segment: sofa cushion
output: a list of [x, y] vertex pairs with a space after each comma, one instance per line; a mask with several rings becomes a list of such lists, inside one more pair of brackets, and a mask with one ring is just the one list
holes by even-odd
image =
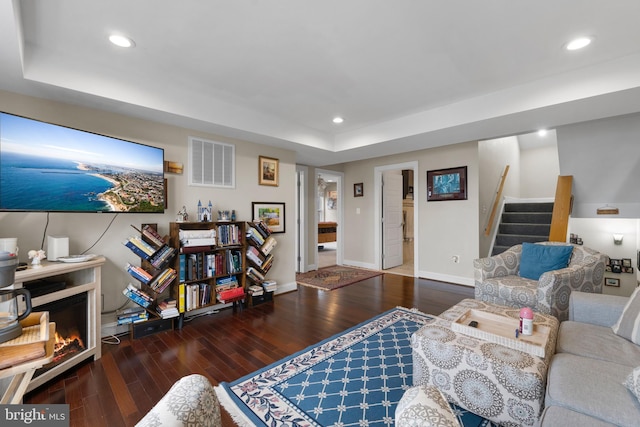
[[624, 385], [633, 393], [636, 398], [640, 401], [640, 366], [637, 367], [630, 373], [625, 381]]
[[620, 317], [616, 323], [612, 328], [615, 334], [627, 339], [632, 342], [640, 345], [640, 287], [637, 287], [632, 294], [627, 303]]
[[526, 242], [522, 244], [522, 252], [520, 264], [520, 276], [526, 278], [533, 280], [538, 280], [542, 274], [549, 271], [562, 269], [567, 267], [573, 250], [573, 246], [555, 245], [543, 245], [528, 243]]
[[559, 406], [594, 417], [606, 422], [627, 427], [637, 427], [640, 419], [640, 402], [622, 385], [629, 373], [629, 367], [614, 363], [563, 353], [554, 355], [549, 369], [545, 402], [546, 406]]
[[395, 425], [401, 427], [405, 426], [438, 427], [459, 427], [460, 425], [456, 416], [444, 396], [436, 387], [423, 385], [409, 388], [403, 395], [395, 411]]
[[544, 411], [539, 421], [539, 427], [554, 427], [561, 426], [565, 427], [569, 426], [592, 427], [611, 427], [616, 425], [570, 410], [569, 409], [557, 406], [547, 406]]
[[560, 325], [556, 347], [556, 353], [567, 353], [620, 364], [633, 368], [640, 365], [640, 346], [634, 344], [625, 339], [614, 334], [610, 327], [604, 326], [592, 325], [580, 322], [568, 321], [564, 321]]

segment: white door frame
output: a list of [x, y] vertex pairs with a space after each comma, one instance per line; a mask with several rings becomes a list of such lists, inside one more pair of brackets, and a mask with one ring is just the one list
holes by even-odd
[[418, 161], [408, 162], [375, 167], [374, 170], [374, 224], [376, 224], [374, 231], [374, 246], [375, 268], [381, 271], [382, 267], [382, 233], [380, 225], [382, 220], [382, 172], [390, 170], [413, 170], [414, 174], [413, 186], [414, 204], [414, 233], [414, 277], [419, 277], [419, 222], [418, 207], [420, 203], [420, 194], [418, 174], [419, 166]]
[[[343, 265], [344, 221], [344, 173], [331, 170], [319, 169], [315, 169], [316, 176], [319, 174], [335, 176], [337, 180], [337, 184], [338, 196], [337, 200], [338, 208], [337, 216], [338, 220], [337, 235], [336, 258], [336, 265]], [[314, 178], [314, 220], [315, 228], [314, 232], [315, 252], [315, 265], [317, 269], [319, 264], [318, 253], [318, 226], [318, 212], [319, 208], [318, 203], [318, 180]]]
[[307, 187], [308, 167], [296, 165], [296, 179], [295, 186], [296, 190], [295, 207], [295, 240], [294, 263], [297, 272], [302, 273], [307, 272], [307, 268], [306, 255], [308, 251], [306, 241], [308, 232], [306, 222], [308, 208], [307, 197]]

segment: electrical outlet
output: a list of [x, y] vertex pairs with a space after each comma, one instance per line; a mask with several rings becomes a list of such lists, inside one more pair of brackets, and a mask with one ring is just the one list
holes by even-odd
[[454, 263], [459, 263], [459, 257], [460, 259], [459, 255], [453, 255], [451, 258]]

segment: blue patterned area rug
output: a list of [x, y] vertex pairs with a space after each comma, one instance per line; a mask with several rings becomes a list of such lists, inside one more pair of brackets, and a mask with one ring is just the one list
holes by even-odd
[[[220, 402], [240, 426], [333, 426], [337, 427], [358, 426], [390, 426], [394, 424], [395, 409], [405, 390], [412, 385], [412, 362], [410, 336], [433, 317], [415, 310], [398, 307], [256, 372], [231, 383], [223, 382], [215, 388]], [[460, 408], [453, 408], [464, 427], [494, 425], [489, 422]]]

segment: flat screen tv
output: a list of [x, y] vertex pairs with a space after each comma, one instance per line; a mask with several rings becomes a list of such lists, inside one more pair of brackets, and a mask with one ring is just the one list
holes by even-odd
[[31, 119], [11, 114], [0, 112], [0, 211], [93, 212], [163, 213], [165, 202], [164, 173], [164, 150], [159, 148]]

